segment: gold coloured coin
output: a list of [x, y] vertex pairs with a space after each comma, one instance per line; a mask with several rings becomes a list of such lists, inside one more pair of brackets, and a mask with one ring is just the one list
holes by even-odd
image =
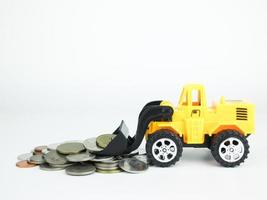
[[123, 171], [119, 169], [110, 170], [106, 170], [96, 169], [96, 172], [106, 174], [110, 174], [119, 173]]
[[104, 134], [102, 135], [101, 135], [96, 138], [96, 142], [98, 146], [102, 148], [106, 148], [109, 144], [116, 136], [117, 135], [111, 134]]

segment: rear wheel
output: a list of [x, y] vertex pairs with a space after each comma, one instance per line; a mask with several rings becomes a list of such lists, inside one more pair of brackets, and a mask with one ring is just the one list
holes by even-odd
[[215, 160], [223, 166], [226, 167], [234, 167], [241, 164], [246, 159], [249, 152], [249, 147], [248, 142], [245, 136], [242, 135], [238, 132], [234, 130], [227, 130], [222, 132], [217, 135], [212, 139], [211, 148], [211, 152]]
[[148, 160], [150, 164], [161, 167], [167, 167], [172, 165], [176, 163], [180, 158], [182, 154], [182, 142], [180, 138], [175, 134], [167, 130], [162, 130], [156, 132], [149, 136], [148, 141], [147, 139], [146, 149]]

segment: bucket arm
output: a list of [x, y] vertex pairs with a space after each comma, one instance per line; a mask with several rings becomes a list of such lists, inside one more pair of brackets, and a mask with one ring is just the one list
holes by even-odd
[[141, 144], [149, 124], [153, 121], [170, 121], [172, 120], [173, 108], [169, 106], [160, 106], [161, 101], [154, 101], [149, 103], [144, 107], [140, 113], [138, 121], [137, 129], [136, 134], [134, 137], [128, 137], [128, 147], [125, 153], [129, 153], [137, 149], [140, 145]]
[[169, 106], [160, 106], [160, 105], [162, 101], [154, 101], [145, 105], [139, 115], [137, 128], [136, 135], [132, 137], [128, 135], [128, 130], [124, 122], [125, 121], [122, 121], [120, 126], [115, 130], [113, 134], [117, 135], [109, 144], [106, 148], [101, 151], [97, 152], [93, 152], [97, 155], [107, 155], [114, 156], [123, 154], [127, 154], [137, 149], [140, 145], [141, 144], [144, 137], [146, 131], [150, 122], [155, 121], [170, 121], [172, 120], [173, 108]]

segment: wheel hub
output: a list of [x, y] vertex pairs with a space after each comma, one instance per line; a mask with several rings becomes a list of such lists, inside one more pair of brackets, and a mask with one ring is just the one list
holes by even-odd
[[167, 163], [165, 162], [169, 162], [174, 159], [177, 154], [177, 147], [174, 141], [168, 138], [161, 138], [154, 143], [152, 147], [152, 152], [153, 156], [157, 161]]
[[219, 147], [219, 154], [222, 159], [227, 162], [235, 162], [241, 159], [244, 154], [244, 146], [242, 142], [237, 138], [233, 137], [229, 137], [231, 138], [228, 138], [221, 143]]

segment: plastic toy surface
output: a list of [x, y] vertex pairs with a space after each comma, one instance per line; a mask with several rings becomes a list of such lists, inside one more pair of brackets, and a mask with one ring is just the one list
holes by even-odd
[[207, 147], [211, 149], [212, 154], [217, 161], [224, 166], [231, 167], [238, 165], [245, 160], [249, 151], [249, 146], [246, 137], [254, 132], [254, 115], [255, 109], [253, 104], [238, 100], [225, 100], [223, 96], [219, 103], [210, 108], [207, 105], [204, 87], [201, 85], [193, 84], [191, 85], [186, 85], [183, 90], [180, 99], [178, 107], [174, 107], [169, 101], [161, 101], [158, 105], [171, 109], [173, 112], [170, 120], [155, 121], [150, 123], [147, 132], [146, 130], [147, 146], [147, 153], [152, 163], [164, 167], [173, 164], [178, 161], [182, 151], [182, 147]]
[[98, 152], [99, 155], [118, 155], [124, 153], [128, 153], [138, 148], [145, 136], [147, 141], [146, 145], [146, 149], [148, 160], [151, 164], [162, 167], [167, 167], [174, 164], [178, 161], [182, 154], [183, 147], [205, 147], [210, 149], [215, 160], [225, 167], [233, 167], [240, 164], [246, 159], [249, 152], [249, 146], [246, 137], [255, 132], [254, 127], [254, 116], [255, 108], [253, 104], [238, 100], [227, 101], [222, 97], [219, 103], [210, 107], [207, 106], [205, 91], [203, 85], [194, 84], [184, 86], [179, 102], [178, 107], [173, 106], [169, 101], [154, 101], [145, 105], [139, 115], [136, 135], [133, 137], [128, 136], [127, 128], [123, 121], [119, 128], [114, 133], [116, 136], [103, 151]]

